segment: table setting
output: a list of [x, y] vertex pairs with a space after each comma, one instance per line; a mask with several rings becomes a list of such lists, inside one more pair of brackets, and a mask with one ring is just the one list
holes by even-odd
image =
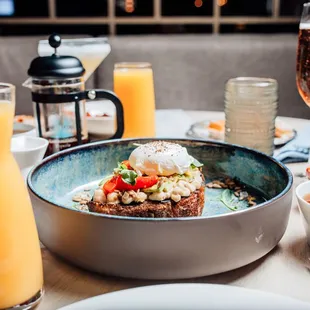
[[[196, 111], [177, 109], [157, 109], [152, 64], [145, 62], [116, 62], [113, 73], [114, 90], [98, 89], [85, 89], [85, 82], [111, 51], [107, 40], [83, 42], [65, 40], [53, 33], [48, 40], [38, 42], [38, 55], [29, 65], [28, 78], [23, 85], [29, 89], [33, 104], [33, 115], [15, 115], [15, 85], [0, 82], [0, 130], [3, 140], [0, 156], [0, 179], [2, 194], [0, 198], [0, 309], [58, 309], [67, 310], [90, 309], [242, 309], [310, 309], [310, 298], [308, 292], [310, 260], [310, 120], [285, 117], [277, 115], [279, 101], [277, 80], [267, 77], [231, 77], [223, 87], [224, 111]], [[307, 105], [310, 89], [307, 82], [308, 24], [310, 2], [305, 6], [300, 28], [297, 63], [297, 87]], [[91, 45], [97, 53], [87, 56], [87, 44]], [[101, 48], [100, 60], [95, 57]]]

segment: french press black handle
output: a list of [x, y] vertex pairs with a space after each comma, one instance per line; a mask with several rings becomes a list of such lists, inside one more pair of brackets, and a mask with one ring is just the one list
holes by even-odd
[[91, 90], [87, 90], [85, 91], [86, 97], [87, 98], [91, 100], [100, 99], [106, 99], [112, 101], [116, 108], [117, 126], [117, 127], [116, 131], [114, 135], [106, 139], [114, 139], [121, 138], [124, 132], [124, 117], [123, 108], [122, 104], [120, 100], [116, 95], [116, 94], [111, 91], [107, 90], [99, 89], [93, 89]]

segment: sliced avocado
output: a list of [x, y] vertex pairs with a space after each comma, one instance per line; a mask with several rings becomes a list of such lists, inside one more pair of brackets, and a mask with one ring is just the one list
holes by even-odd
[[156, 184], [151, 187], [147, 188], [143, 190], [144, 192], [149, 193], [157, 192], [159, 191], [158, 187], [158, 183]]

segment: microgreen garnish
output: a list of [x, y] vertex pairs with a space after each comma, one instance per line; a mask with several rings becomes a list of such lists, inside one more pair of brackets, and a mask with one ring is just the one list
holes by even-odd
[[229, 209], [232, 211], [234, 211], [238, 210], [238, 206], [236, 204], [236, 198], [233, 193], [233, 192], [228, 189], [225, 189], [222, 193], [220, 201]]
[[121, 176], [123, 181], [127, 183], [127, 184], [134, 185], [136, 184], [136, 179], [138, 175], [135, 171], [126, 169], [124, 169], [119, 172], [119, 173]]
[[127, 166], [123, 163], [118, 163], [118, 167], [114, 169], [114, 173], [120, 175], [125, 183], [132, 185], [135, 185], [136, 183], [136, 179], [138, 175], [134, 170], [129, 170]]
[[191, 166], [192, 169], [199, 168], [203, 166], [203, 164], [201, 163], [196, 159], [192, 157], [192, 161]]
[[114, 171], [116, 174], [122, 171], [123, 170], [127, 170], [128, 169], [126, 165], [122, 163], [118, 163], [118, 167], [114, 169]]

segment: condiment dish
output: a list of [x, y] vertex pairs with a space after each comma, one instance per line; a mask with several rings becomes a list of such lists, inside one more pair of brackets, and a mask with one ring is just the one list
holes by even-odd
[[38, 164], [43, 158], [45, 154], [48, 144], [48, 140], [42, 138], [29, 136], [25, 136], [21, 136], [13, 137], [11, 141], [11, 151], [14, 157], [17, 162], [23, 176], [26, 180], [27, 175], [34, 165]]
[[296, 189], [296, 194], [298, 202], [300, 212], [302, 216], [303, 222], [307, 237], [307, 241], [310, 246], [310, 203], [306, 201], [305, 197], [306, 195], [310, 195], [310, 181], [306, 181], [306, 182], [299, 184]]

